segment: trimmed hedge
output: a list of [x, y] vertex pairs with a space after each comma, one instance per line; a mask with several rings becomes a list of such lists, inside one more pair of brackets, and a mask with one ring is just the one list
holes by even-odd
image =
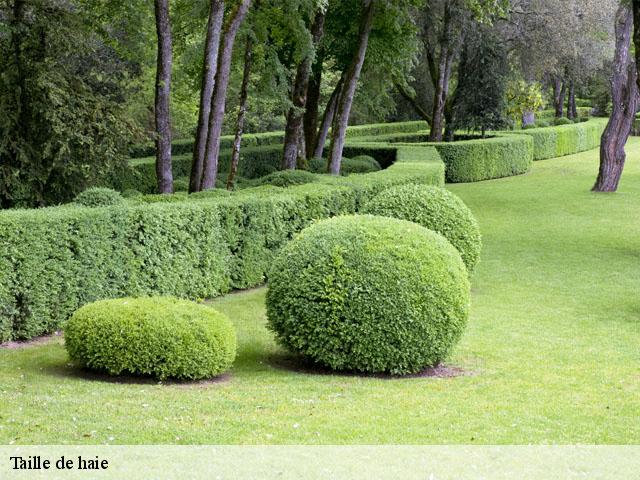
[[[361, 125], [347, 127], [346, 138], [352, 138], [365, 136], [382, 135], [397, 132], [413, 132], [424, 129], [426, 125], [424, 121], [411, 121], [409, 122], [403, 122]], [[276, 131], [257, 134], [244, 134], [242, 138], [242, 148], [247, 148], [271, 145], [279, 145], [283, 143], [284, 139], [284, 131]], [[191, 154], [195, 143], [195, 139], [180, 139], [172, 141], [172, 155], [178, 155]], [[152, 142], [142, 145], [136, 145], [131, 148], [130, 153], [130, 158], [140, 158], [154, 156], [156, 151], [155, 146]], [[221, 150], [231, 149], [233, 145], [234, 135], [227, 135], [221, 137]]]
[[99, 301], [84, 306], [77, 310], [65, 324], [64, 328], [66, 349], [71, 359], [83, 367], [116, 376], [126, 374], [155, 377], [161, 380], [169, 378], [195, 380], [214, 377], [228, 370], [236, 356], [236, 335], [234, 327], [228, 318], [210, 307], [174, 298], [157, 297], [153, 298], [125, 298]]
[[444, 237], [414, 223], [396, 219], [365, 215], [341, 217], [323, 221], [306, 229], [282, 249], [271, 270], [266, 300], [268, 324], [279, 342], [289, 350], [319, 364], [333, 369], [372, 373], [411, 374], [437, 364], [446, 358], [461, 336], [467, 321], [469, 302], [469, 284], [466, 270], [458, 252]]
[[379, 194], [367, 203], [362, 210], [363, 213], [401, 219], [411, 221], [443, 235], [459, 252], [470, 274], [473, 272], [479, 260], [482, 246], [480, 230], [477, 221], [469, 209], [460, 198], [443, 188], [430, 186], [409, 184], [388, 189]]
[[511, 136], [503, 136], [477, 140], [470, 140], [455, 142], [434, 144], [445, 164], [447, 182], [455, 183], [466, 182], [473, 182], [522, 174], [529, 171], [533, 163], [533, 140], [523, 135], [515, 135]]
[[348, 175], [356, 173], [368, 173], [381, 170], [380, 164], [372, 157], [368, 155], [360, 155], [350, 159], [343, 159], [341, 166], [341, 175]]
[[393, 147], [373, 145], [372, 150], [387, 148], [398, 160], [388, 169], [374, 173], [341, 177], [319, 175], [316, 183], [282, 188], [267, 186], [231, 192], [216, 190], [187, 196], [183, 193], [172, 195], [138, 196], [112, 207], [80, 208], [72, 204], [36, 210], [8, 210], [0, 212], [0, 321], [0, 341], [29, 338], [54, 331], [80, 306], [101, 299], [129, 296], [168, 295], [193, 299], [214, 297], [235, 288], [247, 288], [262, 283], [277, 251], [298, 232], [315, 220], [356, 211], [363, 203], [390, 186], [411, 183], [444, 185], [444, 166], [433, 148]]
[[533, 138], [533, 157], [535, 161], [559, 157], [572, 154], [578, 153], [596, 148], [600, 145], [601, 136], [607, 124], [607, 119], [601, 119], [599, 118], [575, 124], [570, 124], [552, 127], [523, 130], [518, 134], [530, 136]]
[[[536, 121], [543, 120], [552, 123], [556, 118], [554, 109], [548, 109], [535, 112], [535, 117]], [[588, 106], [578, 106], [577, 108], [578, 118], [587, 118], [591, 116], [592, 107]]]
[[79, 205], [89, 207], [96, 207], [116, 205], [123, 202], [123, 198], [121, 194], [113, 189], [97, 187], [92, 187], [82, 192], [75, 197], [74, 202]]

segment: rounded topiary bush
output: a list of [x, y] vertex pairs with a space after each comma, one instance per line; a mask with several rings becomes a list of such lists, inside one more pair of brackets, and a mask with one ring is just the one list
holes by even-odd
[[466, 270], [458, 252], [444, 237], [414, 223], [396, 219], [364, 215], [339, 217], [319, 222], [304, 230], [283, 248], [274, 262], [270, 273], [266, 300], [268, 323], [280, 343], [291, 351], [319, 364], [333, 369], [373, 373], [411, 374], [437, 364], [447, 356], [460, 337], [467, 322], [469, 295], [469, 283]]
[[381, 170], [380, 164], [372, 157], [365, 155], [361, 155], [350, 159], [343, 159], [341, 166], [341, 174], [346, 175], [357, 173], [368, 173]]
[[235, 357], [236, 349], [236, 337], [234, 327], [226, 317], [212, 308], [192, 302], [169, 297], [125, 298], [98, 301], [84, 306], [77, 310], [64, 326], [65, 344], [69, 356], [81, 366], [113, 375], [129, 374], [155, 377], [161, 379], [169, 378], [194, 380], [213, 377], [222, 373], [230, 367]]
[[554, 121], [554, 125], [556, 126], [573, 124], [573, 121], [565, 117], [561, 117], [559, 118], [555, 118]]
[[477, 221], [469, 209], [460, 198], [443, 188], [430, 186], [410, 184], [391, 188], [383, 191], [364, 205], [362, 212], [377, 215], [398, 218], [414, 222], [442, 234], [460, 253], [469, 273], [473, 272], [479, 260], [482, 245], [480, 231]]
[[174, 179], [173, 184], [174, 193], [175, 192], [188, 192], [189, 188], [190, 179], [187, 177], [181, 177]]
[[82, 192], [75, 197], [74, 203], [87, 207], [99, 207], [116, 205], [123, 202], [123, 197], [119, 192], [108, 188], [92, 187]]
[[548, 121], [544, 120], [537, 120], [535, 123], [535, 127], [538, 128], [545, 128], [550, 126], [550, 124]]
[[327, 173], [327, 159], [320, 157], [316, 157], [309, 159], [307, 164], [308, 170], [314, 173]]
[[279, 187], [286, 187], [296, 185], [300, 185], [314, 182], [316, 180], [316, 176], [311, 172], [303, 170], [284, 170], [272, 173], [262, 178], [256, 182], [256, 185], [271, 185]]

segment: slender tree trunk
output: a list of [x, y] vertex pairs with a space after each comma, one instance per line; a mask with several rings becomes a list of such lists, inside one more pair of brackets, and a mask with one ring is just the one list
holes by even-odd
[[420, 105], [416, 97], [409, 92], [401, 83], [395, 81], [394, 85], [399, 94], [407, 101], [418, 115], [430, 126], [432, 122], [431, 114], [427, 112], [427, 110]]
[[218, 165], [218, 159], [220, 148], [220, 140], [224, 118], [226, 99], [230, 73], [233, 48], [238, 30], [245, 18], [252, 0], [241, 0], [232, 14], [223, 32], [218, 57], [218, 63], [210, 113], [202, 180], [200, 189], [211, 189], [215, 187]]
[[157, 187], [159, 193], [173, 193], [173, 180], [171, 158], [171, 133], [170, 110], [170, 89], [172, 65], [172, 48], [171, 31], [168, 0], [155, 0], [155, 10], [157, 37], [157, 62], [155, 92], [156, 157], [156, 165]]
[[316, 137], [313, 152], [313, 158], [321, 158], [323, 155], [324, 149], [328, 136], [330, 128], [334, 120], [337, 102], [342, 90], [343, 78], [340, 78], [330, 97], [324, 112], [322, 121]]
[[321, 93], [321, 87], [323, 68], [323, 64], [324, 56], [322, 51], [320, 51], [312, 68], [312, 73], [310, 77], [307, 92], [307, 97], [306, 106], [303, 123], [305, 142], [305, 148], [308, 158], [313, 153], [316, 142], [318, 130], [319, 108]]
[[[635, 48], [635, 59], [636, 69], [640, 62], [640, 0], [632, 0], [632, 6], [634, 21], [634, 27], [633, 40]], [[640, 76], [638, 76], [637, 81], [638, 87], [640, 91]]]
[[189, 189], [190, 192], [195, 192], [201, 189], [202, 172], [205, 154], [210, 111], [217, 67], [218, 54], [225, 6], [224, 0], [211, 0], [207, 29], [200, 95], [199, 113], [193, 155]]
[[443, 137], [443, 123], [453, 60], [453, 53], [451, 49], [452, 24], [451, 13], [451, 6], [447, 0], [444, 7], [443, 32], [440, 42], [440, 57], [437, 69], [437, 80], [434, 85], [434, 97], [431, 127], [429, 137], [429, 141], [436, 142], [441, 142]]
[[563, 118], [564, 103], [566, 91], [566, 85], [564, 81], [561, 77], [555, 77], [554, 82], [554, 98], [555, 118]]
[[[303, 131], [304, 109], [306, 105], [308, 87], [312, 64], [312, 56], [307, 56], [302, 60], [298, 66], [291, 96], [292, 105], [287, 115], [287, 123], [285, 129], [285, 134], [283, 156], [281, 164], [281, 169], [295, 169], [299, 153], [299, 147]], [[324, 30], [324, 25], [325, 13], [321, 8], [315, 16], [311, 30], [314, 47], [317, 47]]]
[[614, 70], [611, 81], [612, 101], [612, 110], [610, 118], [601, 139], [599, 173], [592, 190], [599, 192], [613, 192], [617, 190], [626, 159], [626, 154], [624, 148], [631, 130], [638, 104], [638, 96], [637, 73], [635, 64], [630, 57], [630, 43], [633, 21], [632, 13], [629, 7], [623, 4], [618, 10], [616, 17], [616, 26], [615, 30], [616, 44], [613, 65]]
[[340, 170], [347, 126], [355, 92], [366, 54], [370, 33], [373, 25], [375, 0], [363, 0], [363, 12], [359, 32], [358, 48], [346, 72], [344, 79], [344, 83], [337, 101], [335, 117], [331, 134], [332, 134], [331, 149], [329, 157], [329, 172], [333, 175], [340, 175]]
[[252, 64], [253, 52], [252, 53], [253, 46], [251, 36], [247, 35], [244, 60], [243, 76], [240, 93], [239, 109], [236, 124], [230, 169], [226, 184], [227, 190], [232, 190], [234, 181], [237, 173], [240, 155], [241, 144], [247, 107], [248, 89]]
[[567, 118], [574, 120], [576, 116], [577, 111], [575, 99], [575, 85], [573, 79], [570, 79], [569, 82], [568, 94], [567, 103]]

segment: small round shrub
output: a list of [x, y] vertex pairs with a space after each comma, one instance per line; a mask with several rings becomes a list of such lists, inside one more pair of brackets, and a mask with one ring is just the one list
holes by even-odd
[[283, 171], [278, 171], [261, 178], [255, 185], [271, 185], [279, 187], [286, 187], [305, 184], [314, 182], [316, 180], [316, 176], [312, 173], [304, 170], [281, 170]]
[[319, 157], [315, 157], [309, 160], [307, 165], [309, 171], [315, 173], [327, 173], [327, 159]]
[[82, 192], [75, 197], [74, 203], [87, 207], [99, 207], [116, 205], [123, 202], [123, 196], [118, 192], [109, 188], [93, 187]]
[[558, 126], [563, 125], [568, 125], [573, 123], [573, 121], [565, 117], [562, 117], [554, 119], [554, 125]]
[[174, 179], [173, 186], [174, 192], [188, 192], [189, 188], [190, 179], [187, 177], [180, 177], [176, 179]]
[[270, 164], [266, 163], [254, 163], [248, 172], [245, 172], [245, 175], [247, 178], [254, 179], [266, 176], [270, 174], [278, 171], [276, 167]]
[[357, 173], [368, 173], [381, 170], [380, 164], [372, 157], [366, 155], [362, 155], [349, 159], [343, 159], [341, 166], [341, 174], [346, 175]]
[[550, 126], [550, 124], [548, 121], [544, 120], [539, 120], [535, 122], [536, 129], [537, 128], [545, 128]]
[[333, 369], [373, 373], [409, 374], [418, 372], [445, 359], [462, 334], [467, 321], [469, 298], [469, 283], [466, 270], [458, 252], [443, 236], [411, 222], [367, 215], [337, 217], [319, 222], [304, 230], [281, 250], [271, 268], [266, 299], [268, 324], [279, 342], [289, 350], [319, 364]]
[[142, 196], [143, 195], [140, 191], [133, 189], [126, 189], [121, 193], [122, 197], [128, 199]]
[[230, 367], [235, 357], [236, 347], [236, 337], [234, 327], [226, 317], [212, 308], [192, 302], [169, 297], [125, 298], [98, 301], [84, 306], [77, 310], [64, 326], [65, 346], [70, 358], [83, 367], [113, 375], [126, 374], [191, 380], [208, 378], [221, 374]]
[[538, 128], [536, 124], [534, 123], [530, 124], [528, 124], [523, 126], [522, 129], [523, 130], [533, 129]]
[[477, 221], [469, 209], [460, 198], [443, 188], [421, 185], [410, 184], [391, 188], [383, 191], [364, 205], [362, 212], [377, 215], [397, 218], [414, 222], [441, 234], [459, 251], [469, 273], [473, 272], [479, 259], [482, 245], [480, 231]]

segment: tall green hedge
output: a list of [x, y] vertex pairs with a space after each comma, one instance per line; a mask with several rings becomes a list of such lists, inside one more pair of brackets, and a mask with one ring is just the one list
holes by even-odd
[[581, 123], [523, 130], [518, 134], [531, 136], [533, 139], [533, 157], [535, 161], [559, 157], [582, 152], [598, 147], [600, 143], [601, 136], [606, 126], [607, 119], [596, 118]]
[[533, 157], [533, 140], [523, 135], [503, 136], [484, 139], [434, 144], [445, 164], [446, 180], [453, 183], [464, 182], [473, 182], [516, 175], [525, 173], [532, 167]]
[[335, 178], [323, 174], [316, 183], [285, 188], [268, 186], [248, 189], [233, 193], [222, 191], [205, 192], [188, 197], [184, 194], [156, 197], [150, 203], [139, 197], [111, 207], [87, 208], [74, 205], [35, 210], [9, 210], [0, 212], [0, 321], [0, 341], [29, 338], [55, 330], [80, 306], [99, 299], [127, 296], [168, 295], [192, 299], [216, 296], [233, 288], [244, 288], [261, 284], [277, 250], [295, 234], [314, 220], [357, 211], [359, 205], [387, 186], [409, 183], [443, 184], [443, 166], [434, 149], [409, 148], [397, 148], [397, 161], [388, 169], [374, 173]]

